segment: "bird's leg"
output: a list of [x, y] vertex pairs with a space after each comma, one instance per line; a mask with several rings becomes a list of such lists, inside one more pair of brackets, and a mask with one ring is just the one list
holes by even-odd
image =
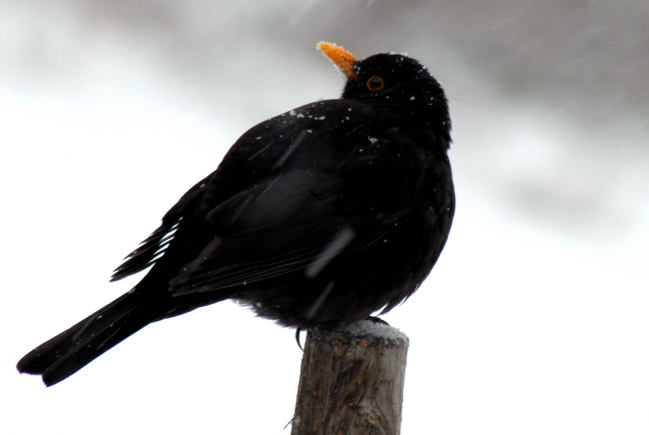
[[303, 329], [301, 327], [297, 327], [299, 328], [296, 328], [296, 336], [295, 334], [296, 341], [299, 347], [303, 352], [304, 350], [304, 349], [300, 341], [300, 333], [301, 333]]

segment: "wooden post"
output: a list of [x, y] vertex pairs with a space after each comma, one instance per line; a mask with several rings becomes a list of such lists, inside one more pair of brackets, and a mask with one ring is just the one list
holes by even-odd
[[398, 435], [400, 431], [402, 402], [408, 339], [406, 335], [388, 325], [380, 324], [369, 321], [362, 321], [348, 326], [329, 330], [315, 328], [308, 331], [302, 363], [295, 413], [292, 423], [292, 435]]

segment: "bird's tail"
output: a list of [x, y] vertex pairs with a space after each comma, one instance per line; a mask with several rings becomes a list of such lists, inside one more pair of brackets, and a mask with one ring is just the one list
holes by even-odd
[[163, 316], [169, 309], [163, 301], [157, 303], [148, 295], [136, 289], [127, 293], [70, 328], [37, 347], [22, 358], [17, 365], [18, 372], [40, 375], [47, 387], [53, 385], [65, 379], [79, 370], [109, 349], [147, 325]]

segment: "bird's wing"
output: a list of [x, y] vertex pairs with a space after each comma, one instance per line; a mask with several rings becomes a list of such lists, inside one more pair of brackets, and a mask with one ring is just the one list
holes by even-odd
[[[164, 216], [161, 225], [132, 252], [125, 258], [123, 263], [114, 271], [111, 281], [116, 281], [141, 271], [156, 263], [162, 256], [180, 227], [192, 219], [193, 226], [197, 206], [201, 209], [206, 206], [219, 204], [240, 192], [244, 193], [249, 183], [257, 179], [260, 183], [290, 155], [300, 142], [306, 142], [307, 132], [320, 122], [312, 117], [298, 116], [303, 108], [297, 108], [292, 115], [284, 114], [257, 125], [246, 132], [231, 148], [217, 170], [191, 188]], [[305, 112], [313, 108], [314, 104], [304, 106]], [[340, 104], [338, 100], [328, 102], [335, 105]]]
[[181, 269], [180, 274], [170, 282], [170, 290], [177, 296], [232, 287], [267, 279], [303, 269], [305, 274], [315, 276], [335, 257], [349, 249], [360, 249], [376, 241], [389, 231], [389, 226], [384, 224], [382, 219], [371, 219], [346, 216], [341, 206], [338, 179], [332, 176], [329, 180], [317, 177], [305, 170], [295, 170], [272, 176], [255, 185], [251, 186], [215, 208], [208, 215], [208, 220], [215, 226], [217, 235], [204, 249], [198, 258]]
[[114, 271], [110, 281], [116, 281], [139, 272], [153, 265], [164, 253], [167, 247], [174, 237], [185, 217], [185, 211], [198, 201], [199, 201], [213, 173], [205, 179], [202, 180], [185, 193], [180, 199], [165, 215], [162, 220], [162, 224], [140, 244], [140, 246], [125, 257], [124, 262], [117, 268]]

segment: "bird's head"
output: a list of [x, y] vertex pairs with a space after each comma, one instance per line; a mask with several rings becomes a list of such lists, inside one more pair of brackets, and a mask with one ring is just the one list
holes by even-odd
[[394, 109], [406, 112], [416, 120], [450, 140], [450, 131], [451, 125], [447, 100], [440, 83], [416, 60], [405, 55], [384, 53], [371, 56], [361, 60], [356, 58], [341, 47], [325, 42], [319, 42], [318, 47], [346, 77], [347, 81], [341, 98], [348, 99], [373, 101], [390, 106]]

